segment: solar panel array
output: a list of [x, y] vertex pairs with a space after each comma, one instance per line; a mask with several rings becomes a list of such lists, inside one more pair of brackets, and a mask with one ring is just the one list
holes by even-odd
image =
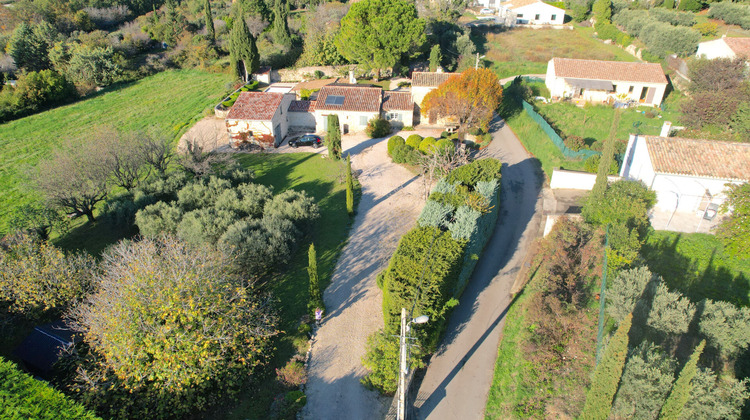
[[343, 105], [345, 97], [343, 96], [333, 95], [329, 95], [326, 97], [325, 104], [328, 105]]

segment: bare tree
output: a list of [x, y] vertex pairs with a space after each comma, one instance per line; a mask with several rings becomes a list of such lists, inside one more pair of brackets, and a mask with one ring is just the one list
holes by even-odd
[[479, 152], [471, 153], [467, 147], [461, 145], [458, 147], [451, 147], [435, 148], [433, 153], [421, 156], [418, 164], [421, 169], [423, 184], [423, 191], [424, 199], [427, 200], [431, 189], [435, 182], [449, 173], [454, 169], [469, 163], [477, 158], [481, 157], [484, 152]]
[[72, 212], [76, 215], [86, 215], [89, 221], [96, 221], [93, 212], [96, 205], [108, 196], [110, 173], [107, 163], [108, 157], [104, 149], [91, 140], [73, 144], [69, 142], [56, 152], [52, 158], [40, 162], [35, 171], [31, 175], [32, 181], [36, 188], [46, 199], [49, 203]]
[[146, 161], [143, 154], [140, 149], [140, 137], [132, 133], [124, 134], [118, 132], [112, 128], [108, 127], [99, 129], [94, 136], [95, 141], [98, 146], [104, 149], [106, 156], [105, 163], [115, 183], [128, 191], [132, 190], [138, 186], [140, 180], [148, 176], [150, 169], [146, 165]]
[[204, 131], [195, 133], [188, 137], [184, 138], [180, 146], [181, 155], [179, 161], [180, 166], [187, 172], [199, 177], [215, 174], [218, 169], [223, 169], [233, 164], [233, 160], [230, 154], [218, 152], [216, 149], [220, 144], [219, 137], [215, 132], [209, 131]]
[[136, 140], [138, 150], [143, 160], [154, 168], [158, 172], [160, 176], [164, 176], [169, 165], [174, 155], [174, 150], [171, 139], [162, 133], [154, 129], [149, 131], [140, 131], [132, 133]]

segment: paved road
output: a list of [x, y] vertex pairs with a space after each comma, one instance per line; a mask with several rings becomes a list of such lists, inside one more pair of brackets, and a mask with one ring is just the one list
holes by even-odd
[[[400, 165], [393, 164], [387, 156], [385, 139], [366, 140], [345, 135], [343, 143], [345, 153], [352, 153], [352, 168], [362, 171], [358, 179], [362, 186], [362, 195], [349, 239], [337, 263], [331, 284], [324, 292], [324, 299], [328, 313], [314, 340], [308, 370], [307, 403], [303, 410], [303, 418], [312, 420], [325, 419], [364, 420], [382, 418], [392, 399], [366, 389], [359, 381], [367, 372], [360, 362], [366, 350], [367, 337], [383, 326], [382, 311], [382, 294], [376, 284], [376, 275], [385, 268], [401, 236], [413, 226], [424, 204], [422, 181]], [[436, 134], [420, 130], [420, 134]]]
[[511, 130], [499, 120], [494, 123], [499, 129], [493, 133], [493, 140], [488, 149], [490, 156], [500, 159], [503, 163], [500, 217], [496, 229], [479, 262], [472, 278], [449, 322], [444, 340], [432, 358], [416, 397], [414, 412], [419, 419], [483, 419], [488, 392], [492, 379], [499, 341], [510, 299], [510, 291], [527, 251], [538, 231], [541, 215], [541, 170], [536, 162], [525, 150]]

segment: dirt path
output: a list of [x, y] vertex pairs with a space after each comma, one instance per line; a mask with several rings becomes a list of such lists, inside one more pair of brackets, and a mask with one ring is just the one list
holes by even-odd
[[431, 360], [414, 402], [414, 419], [482, 419], [493, 374], [498, 345], [507, 310], [511, 302], [510, 291], [522, 265], [529, 246], [536, 237], [540, 223], [541, 205], [541, 170], [537, 161], [527, 153], [511, 130], [499, 120], [492, 123], [498, 128], [488, 149], [489, 156], [500, 159], [503, 163], [499, 221], [470, 281], [449, 321], [443, 341]]
[[423, 205], [421, 180], [402, 167], [391, 163], [387, 155], [385, 140], [366, 140], [346, 136], [343, 141], [344, 152], [352, 153], [352, 166], [355, 171], [360, 171], [359, 181], [362, 185], [362, 194], [348, 242], [341, 254], [330, 285], [323, 294], [328, 313], [313, 342], [308, 370], [307, 403], [303, 411], [303, 418], [312, 420], [323, 419], [375, 419], [383, 417], [391, 398], [381, 398], [377, 392], [368, 390], [359, 382], [366, 372], [361, 362], [369, 335], [383, 326], [382, 311], [382, 294], [376, 285], [376, 276], [387, 264], [401, 236], [413, 226]]

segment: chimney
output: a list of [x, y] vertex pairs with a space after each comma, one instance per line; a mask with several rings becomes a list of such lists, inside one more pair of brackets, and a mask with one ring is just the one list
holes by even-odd
[[355, 84], [357, 83], [356, 79], [354, 75], [354, 71], [352, 70], [350, 70], [349, 73], [349, 83], [351, 84]]
[[661, 129], [660, 136], [663, 137], [669, 137], [669, 135], [671, 131], [672, 123], [669, 121], [665, 121]]

